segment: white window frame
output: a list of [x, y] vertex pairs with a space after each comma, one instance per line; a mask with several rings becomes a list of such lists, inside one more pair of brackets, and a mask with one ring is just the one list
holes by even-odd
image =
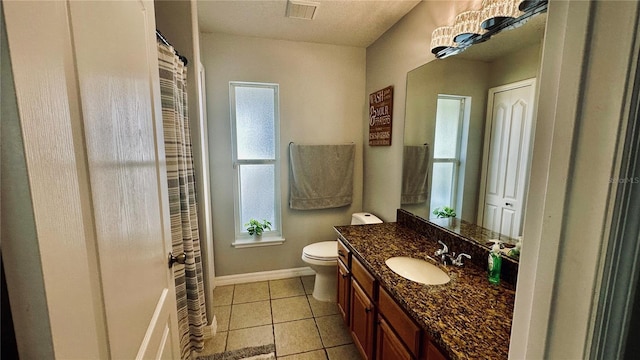
[[[460, 177], [461, 173], [461, 155], [463, 134], [468, 122], [470, 99], [469, 97], [463, 96], [439, 94], [437, 99], [451, 99], [461, 101], [460, 111], [458, 121], [458, 130], [456, 142], [456, 152], [454, 158], [439, 158], [433, 157], [432, 172], [436, 163], [449, 163], [453, 164], [453, 172], [451, 180], [451, 191], [450, 206], [456, 210], [457, 217], [460, 217], [462, 212], [461, 203], [461, 199], [459, 195], [463, 190], [463, 188], [458, 186], [464, 182]], [[433, 211], [430, 207], [429, 214]], [[434, 151], [435, 149], [435, 138], [434, 140]]]
[[[243, 82], [233, 81], [229, 83], [230, 99], [230, 111], [232, 140], [232, 162], [234, 177], [233, 185], [234, 197], [234, 224], [235, 242], [231, 245], [237, 248], [276, 245], [282, 244], [285, 240], [282, 235], [281, 199], [280, 182], [280, 139], [279, 92], [279, 84], [273, 83]], [[237, 146], [237, 133], [235, 89], [240, 87], [267, 88], [274, 90], [274, 159], [247, 159], [239, 160]], [[260, 165], [263, 164], [274, 164], [274, 218], [273, 224], [276, 230], [266, 231], [262, 234], [262, 239], [258, 241], [247, 232], [242, 221], [240, 170], [240, 165]]]

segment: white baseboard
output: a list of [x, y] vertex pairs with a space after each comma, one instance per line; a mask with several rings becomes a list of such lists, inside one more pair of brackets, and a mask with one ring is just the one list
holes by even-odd
[[278, 270], [259, 272], [221, 276], [215, 277], [214, 282], [215, 286], [220, 286], [237, 284], [261, 281], [274, 280], [304, 276], [315, 275], [315, 272], [309, 267], [303, 267], [299, 268], [295, 268]]

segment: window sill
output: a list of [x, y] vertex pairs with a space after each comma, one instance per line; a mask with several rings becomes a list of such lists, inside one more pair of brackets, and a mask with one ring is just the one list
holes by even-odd
[[230, 245], [236, 248], [245, 248], [258, 247], [279, 245], [283, 244], [286, 240], [282, 237], [278, 236], [274, 236], [272, 237], [264, 237], [260, 240], [257, 241], [252, 238], [236, 239], [236, 241]]

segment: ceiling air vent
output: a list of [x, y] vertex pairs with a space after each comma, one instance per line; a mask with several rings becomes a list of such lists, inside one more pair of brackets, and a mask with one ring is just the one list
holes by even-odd
[[320, 4], [319, 2], [308, 1], [294, 0], [288, 0], [287, 3], [286, 16], [292, 18], [310, 20], [314, 19], [318, 8]]

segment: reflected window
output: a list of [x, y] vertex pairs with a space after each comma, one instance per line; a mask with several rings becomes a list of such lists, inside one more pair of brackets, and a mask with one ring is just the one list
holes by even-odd
[[455, 209], [459, 218], [462, 210], [458, 206], [461, 202], [458, 185], [464, 183], [459, 179], [461, 172], [461, 148], [463, 128], [468, 102], [470, 103], [470, 98], [461, 96], [439, 95], [437, 103], [435, 134], [433, 150], [433, 159], [430, 210], [447, 206]]

